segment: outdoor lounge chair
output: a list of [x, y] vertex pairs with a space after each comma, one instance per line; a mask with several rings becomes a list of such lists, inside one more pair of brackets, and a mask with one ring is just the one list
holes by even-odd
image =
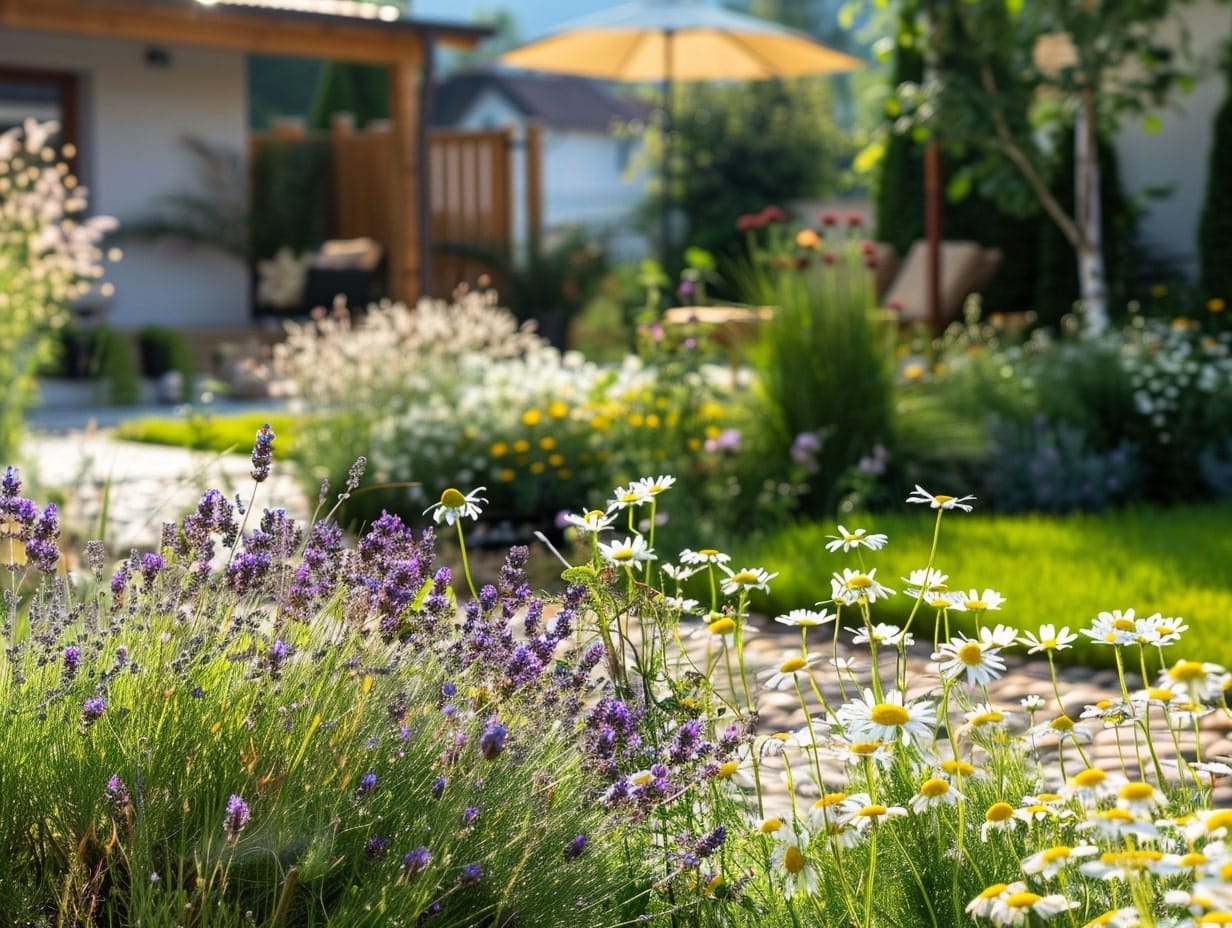
[[[968, 297], [986, 286], [1002, 260], [1002, 252], [998, 249], [985, 247], [974, 241], [944, 241], [941, 246], [941, 279], [940, 283], [941, 311], [940, 325], [944, 326], [958, 318]], [[928, 324], [928, 250], [926, 241], [916, 241], [912, 245], [899, 270], [882, 294], [882, 304], [896, 312], [901, 325]]]

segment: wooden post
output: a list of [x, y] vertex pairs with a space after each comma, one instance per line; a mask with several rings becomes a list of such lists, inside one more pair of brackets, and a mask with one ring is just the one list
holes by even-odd
[[405, 59], [389, 64], [390, 94], [390, 109], [394, 163], [392, 191], [394, 205], [389, 258], [391, 296], [409, 304], [417, 300], [421, 292], [420, 201], [421, 196], [418, 135], [421, 130], [419, 123], [418, 68], [421, 61]]
[[432, 182], [430, 168], [429, 134], [433, 118], [432, 108], [435, 85], [435, 38], [429, 31], [424, 38], [422, 73], [419, 101], [419, 131], [416, 139], [417, 151], [417, 171], [418, 207], [414, 217], [417, 226], [420, 267], [419, 293], [425, 297], [433, 294], [432, 268], [431, 203], [430, 191]]
[[532, 261], [539, 255], [542, 241], [542, 208], [543, 200], [542, 177], [542, 143], [543, 133], [540, 126], [532, 123], [525, 127], [525, 203], [527, 222], [527, 257]]

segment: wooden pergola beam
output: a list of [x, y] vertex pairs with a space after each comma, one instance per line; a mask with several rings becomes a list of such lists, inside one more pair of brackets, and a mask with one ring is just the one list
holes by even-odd
[[253, 54], [289, 55], [386, 66], [389, 70], [391, 118], [396, 162], [394, 227], [389, 247], [390, 283], [394, 298], [412, 302], [425, 288], [427, 232], [421, 208], [425, 198], [426, 166], [421, 137], [428, 127], [421, 125], [423, 73], [432, 60], [430, 46], [435, 43], [474, 46], [491, 32], [485, 28], [412, 21], [378, 22], [260, 8], [202, 5], [190, 0], [153, 4], [139, 0], [0, 0], [0, 28], [26, 29], [83, 36], [228, 49]]

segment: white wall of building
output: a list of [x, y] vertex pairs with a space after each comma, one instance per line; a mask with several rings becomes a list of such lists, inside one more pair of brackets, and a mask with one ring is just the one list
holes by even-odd
[[[610, 238], [609, 246], [618, 258], [641, 257], [647, 249], [643, 239], [628, 232], [628, 219], [645, 196], [645, 175], [629, 170], [630, 162], [637, 163], [640, 143], [602, 132], [577, 130], [547, 129], [542, 134], [543, 205], [542, 212], [545, 236], [550, 243], [552, 234], [579, 225]], [[488, 130], [514, 126], [521, 130], [525, 125], [524, 117], [500, 92], [490, 88], [479, 94], [456, 128], [471, 130]], [[525, 150], [515, 150], [513, 191], [517, 247], [524, 247], [526, 237]]]
[[[193, 162], [179, 143], [188, 134], [246, 153], [246, 60], [241, 52], [160, 45], [170, 56], [166, 67], [146, 65], [147, 43], [7, 30], [0, 32], [0, 65], [75, 73], [79, 78], [81, 172], [91, 191], [91, 211], [123, 219], [144, 214], [157, 195], [197, 189]], [[122, 261], [108, 273], [116, 291], [107, 321], [118, 328], [136, 328], [150, 323], [188, 329], [244, 325], [249, 317], [249, 276], [242, 262], [207, 250], [187, 250], [171, 244], [128, 244]]]
[[[1146, 211], [1139, 226], [1142, 241], [1162, 258], [1174, 259], [1187, 274], [1197, 276], [1197, 231], [1206, 184], [1214, 115], [1225, 96], [1225, 80], [1213, 67], [1189, 94], [1179, 95], [1173, 105], [1162, 113], [1163, 132], [1149, 134], [1141, 125], [1125, 124], [1117, 142], [1123, 185], [1132, 197], [1152, 187], [1171, 187], [1171, 194], [1165, 199], [1145, 201]], [[1183, 9], [1195, 53], [1213, 64], [1220, 46], [1232, 33], [1232, 10], [1212, 0], [1205, 0]]]

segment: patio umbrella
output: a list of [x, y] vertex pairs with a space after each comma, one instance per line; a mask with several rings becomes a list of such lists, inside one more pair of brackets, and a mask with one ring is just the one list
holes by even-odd
[[[671, 123], [671, 93], [675, 81], [764, 80], [849, 71], [863, 66], [863, 60], [820, 44], [805, 34], [762, 19], [711, 6], [699, 0], [636, 0], [568, 22], [549, 36], [506, 53], [499, 61], [514, 67], [626, 82], [660, 82], [663, 88], [666, 140]], [[669, 177], [669, 159], [665, 143], [663, 165], [665, 184]], [[666, 217], [663, 242], [666, 251]]]

